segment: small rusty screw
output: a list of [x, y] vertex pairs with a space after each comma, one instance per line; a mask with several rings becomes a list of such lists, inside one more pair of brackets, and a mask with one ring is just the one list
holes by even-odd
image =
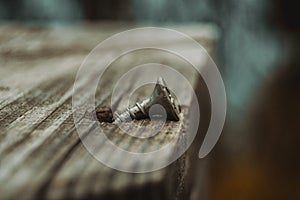
[[173, 121], [178, 121], [181, 110], [180, 106], [176, 97], [173, 93], [171, 93], [167, 87], [165, 82], [162, 77], [159, 77], [156, 84], [151, 96], [148, 98], [139, 103], [137, 102], [133, 107], [129, 108], [125, 111], [119, 115], [117, 113], [116, 116], [117, 116], [113, 123], [118, 124], [122, 122], [130, 121], [132, 119], [142, 119], [149, 118], [149, 111], [152, 105], [158, 104], [162, 106], [165, 110], [166, 111], [167, 119]]
[[113, 117], [112, 110], [108, 107], [99, 107], [101, 108], [97, 108], [96, 111], [96, 115], [99, 121], [102, 122], [107, 122], [112, 123], [113, 121]]

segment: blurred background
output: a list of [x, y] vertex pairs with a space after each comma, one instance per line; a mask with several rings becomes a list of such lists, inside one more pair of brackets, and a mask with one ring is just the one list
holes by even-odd
[[39, 26], [58, 26], [75, 25], [105, 20], [123, 23], [128, 21], [145, 25], [163, 26], [169, 24], [213, 23], [218, 27], [219, 37], [214, 57], [223, 77], [226, 89], [228, 104], [227, 119], [224, 131], [214, 151], [206, 158], [200, 162], [205, 163], [206, 171], [205, 178], [195, 191], [199, 191], [203, 199], [300, 199], [300, 179], [299, 172], [300, 166], [298, 145], [300, 137], [300, 71], [298, 64], [300, 15], [295, 1], [289, 0], [196, 0], [147, 0], [143, 1], [133, 0], [113, 0], [107, 1], [85, 0], [0, 0], [0, 17], [1, 23], [33, 24]]

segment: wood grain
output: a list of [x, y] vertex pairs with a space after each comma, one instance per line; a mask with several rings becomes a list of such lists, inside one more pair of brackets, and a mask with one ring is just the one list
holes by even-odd
[[[72, 95], [76, 72], [87, 54], [100, 42], [115, 33], [135, 26], [133, 25], [117, 25], [108, 23], [77, 27], [59, 28], [43, 28], [8, 24], [0, 26], [0, 199], [66, 199], [170, 199], [187, 197], [189, 188], [184, 181], [187, 171], [185, 154], [175, 162], [165, 168], [151, 173], [135, 174], [120, 172], [103, 165], [90, 154], [82, 144], [74, 125], [72, 109]], [[198, 79], [197, 73], [184, 61], [171, 55], [166, 54], [161, 58], [157, 58], [157, 52], [146, 50], [134, 53], [119, 59], [106, 72], [105, 79], [100, 82], [96, 94], [96, 106], [109, 106], [112, 89], [116, 82], [130, 67], [149, 62], [156, 58], [161, 64], [171, 65], [181, 73], [188, 77], [192, 85], [196, 88]], [[107, 123], [100, 123], [109, 139], [117, 145], [129, 151], [148, 152], [159, 148], [174, 138], [179, 141], [183, 138], [189, 119], [189, 103], [183, 105], [182, 119], [178, 122], [167, 122], [159, 133], [150, 139], [141, 141], [126, 134], [114, 125]], [[200, 25], [193, 27], [177, 27], [177, 29], [190, 35], [211, 51], [216, 38], [215, 32], [212, 26], [206, 25]], [[107, 159], [111, 159], [121, 164], [128, 164], [135, 168], [138, 163], [131, 163], [106, 150], [95, 140], [97, 151], [107, 155]], [[153, 86], [149, 86], [136, 91], [132, 97], [132, 102], [143, 99], [152, 92]], [[114, 107], [121, 108], [125, 101], [124, 97], [129, 88], [134, 86], [134, 81], [122, 86], [124, 93], [118, 94], [119, 101]], [[147, 125], [139, 134], [147, 134], [153, 126], [148, 119], [134, 122], [138, 125]], [[94, 130], [95, 124], [91, 124], [86, 127], [86, 135], [98, 135]], [[193, 102], [192, 94], [186, 93], [187, 102]], [[182, 87], [179, 83], [172, 87]], [[185, 88], [181, 88], [182, 92], [186, 92]], [[142, 77], [137, 74], [137, 79]], [[151, 75], [151, 69], [147, 74]]]

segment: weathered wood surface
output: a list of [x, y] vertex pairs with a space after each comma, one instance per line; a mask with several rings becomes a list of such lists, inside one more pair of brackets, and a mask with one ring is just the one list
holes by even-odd
[[[105, 166], [95, 159], [89, 153], [82, 144], [75, 129], [72, 113], [72, 92], [76, 73], [85, 56], [100, 42], [114, 33], [134, 26], [124, 26], [105, 24], [73, 28], [41, 28], [16, 25], [0, 25], [0, 199], [90, 199], [94, 198], [101, 199], [170, 199], [187, 197], [189, 193], [188, 182], [184, 180], [188, 169], [185, 155], [167, 167], [151, 173], [135, 174], [120, 172]], [[172, 139], [176, 138], [180, 140], [189, 119], [189, 105], [185, 104], [183, 108], [182, 120], [178, 122], [167, 122], [159, 133], [150, 140], [142, 142], [125, 134], [113, 125], [108, 123], [102, 123], [102, 127], [109, 132], [108, 137], [117, 145], [130, 151], [140, 150], [145, 152], [157, 149]], [[114, 84], [128, 68], [117, 68], [121, 65], [134, 66], [142, 63], [153, 62], [152, 58], [156, 56], [155, 52], [148, 50], [134, 53], [114, 63], [111, 69], [107, 71], [106, 80], [99, 84], [96, 95], [97, 106], [109, 106], [111, 91]], [[214, 32], [209, 25], [177, 29], [189, 34], [211, 51], [215, 39]], [[172, 65], [191, 80], [192, 85], [196, 88], [198, 78], [196, 73], [191, 68], [181, 68], [189, 64], [171, 55], [166, 54], [164, 59], [160, 61], [164, 64]], [[133, 100], [143, 99], [152, 92], [153, 87], [146, 87], [133, 94]], [[125, 162], [108, 151], [107, 156], [121, 164]], [[120, 101], [117, 107], [124, 103], [123, 94], [119, 94]], [[140, 120], [137, 124], [148, 123], [151, 129], [151, 123], [147, 120]], [[132, 83], [123, 86], [125, 94]], [[189, 101], [193, 101], [191, 94], [186, 94]], [[105, 151], [99, 144], [97, 149], [101, 152]], [[92, 130], [87, 130], [88, 134], [92, 134]], [[143, 130], [143, 134], [147, 134], [147, 130]], [[181, 87], [178, 84], [172, 87]]]

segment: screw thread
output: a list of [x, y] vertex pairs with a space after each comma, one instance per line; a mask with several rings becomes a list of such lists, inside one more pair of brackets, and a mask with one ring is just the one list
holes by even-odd
[[121, 122], [125, 122], [129, 121], [133, 119], [141, 119], [146, 118], [148, 117], [148, 113], [146, 108], [148, 104], [151, 100], [151, 98], [149, 98], [144, 100], [140, 103], [137, 102], [133, 107], [129, 108], [128, 108], [123, 112], [120, 114], [115, 113], [116, 117], [116, 118], [113, 123], [114, 124], [120, 124]]

